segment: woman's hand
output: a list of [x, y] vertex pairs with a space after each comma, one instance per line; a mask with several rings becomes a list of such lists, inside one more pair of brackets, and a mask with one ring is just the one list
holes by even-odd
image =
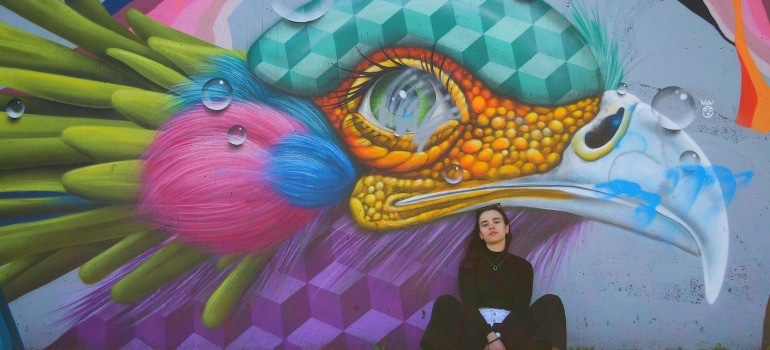
[[484, 350], [505, 350], [505, 346], [503, 344], [501, 340], [497, 335], [496, 333], [492, 332], [491, 332], [486, 336], [488, 343], [485, 347]]
[[500, 339], [498, 339], [490, 343], [485, 346], [485, 350], [505, 350], [505, 347]]

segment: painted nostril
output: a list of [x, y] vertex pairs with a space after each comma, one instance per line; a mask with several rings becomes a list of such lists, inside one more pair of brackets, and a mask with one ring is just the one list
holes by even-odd
[[596, 149], [610, 142], [619, 129], [625, 113], [625, 108], [620, 107], [615, 114], [602, 120], [598, 126], [592, 130], [586, 133], [585, 140], [586, 145], [592, 149]]

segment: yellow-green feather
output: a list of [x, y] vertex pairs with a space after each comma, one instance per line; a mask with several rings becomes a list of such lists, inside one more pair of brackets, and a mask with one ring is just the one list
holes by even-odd
[[91, 258], [111, 245], [114, 241], [104, 241], [59, 249], [54, 253], [42, 259], [34, 265], [29, 267], [15, 278], [8, 281], [2, 285], [3, 291], [8, 301], [12, 301], [25, 294], [49, 283], [73, 270]]
[[121, 203], [132, 203], [136, 201], [140, 188], [139, 175], [141, 164], [141, 160], [126, 160], [92, 165], [72, 170], [64, 174], [62, 178], [63, 186], [68, 192], [87, 199]]
[[0, 53], [0, 66], [71, 76], [119, 84], [137, 84], [136, 80], [103, 61], [87, 56], [63, 45], [44, 39], [4, 23], [0, 23]]
[[204, 307], [202, 318], [203, 324], [210, 328], [215, 328], [221, 325], [225, 320], [247, 287], [254, 281], [256, 276], [272, 254], [272, 252], [267, 253], [250, 255], [244, 258], [221, 283], [208, 299]]
[[207, 42], [174, 29], [156, 21], [135, 9], [128, 9], [125, 14], [127, 21], [133, 30], [142, 38], [146, 40], [152, 37], [157, 37], [166, 39], [172, 41], [200, 46], [204, 46], [214, 48], [218, 47]]
[[133, 87], [59, 75], [28, 70], [0, 67], [0, 84], [46, 99], [63, 103], [94, 108], [112, 108], [111, 97], [114, 92], [119, 90], [138, 91], [143, 91]]
[[115, 205], [38, 221], [19, 223], [0, 227], [0, 265], [23, 257], [51, 250], [96, 242], [123, 237], [127, 235], [147, 228], [147, 226], [133, 218], [133, 208], [129, 206]]
[[99, 126], [121, 128], [138, 128], [138, 125], [130, 121], [118, 120], [55, 116], [51, 115], [41, 115], [26, 113], [17, 119], [7, 118], [0, 118], [0, 138], [29, 138], [52, 137], [60, 136], [65, 129], [76, 126]]
[[155, 131], [137, 128], [126, 128], [103, 126], [75, 126], [65, 129], [62, 133], [62, 138], [65, 143], [77, 150], [96, 162], [107, 162], [123, 160], [130, 160], [139, 158], [144, 151], [150, 144], [156, 135]]
[[116, 283], [111, 290], [111, 296], [113, 300], [123, 303], [132, 303], [145, 297], [171, 281], [181, 276], [209, 259], [211, 255], [200, 248], [185, 245], [178, 242], [171, 242], [159, 250]]
[[40, 166], [89, 163], [91, 161], [78, 151], [65, 144], [61, 138], [57, 137], [49, 138], [34, 138], [4, 139], [0, 140], [0, 170], [9, 169], [22, 169]]
[[167, 235], [154, 230], [145, 230], [127, 236], [117, 243], [83, 264], [79, 270], [79, 276], [84, 283], [88, 284], [92, 284], [100, 281], [128, 262], [167, 239]]
[[173, 88], [189, 81], [187, 78], [176, 71], [164, 65], [140, 55], [135, 54], [121, 49], [112, 48], [107, 51], [108, 55], [126, 64], [144, 77], [158, 85], [170, 90]]
[[155, 129], [164, 123], [172, 114], [174, 107], [174, 99], [170, 95], [146, 91], [128, 90], [121, 90], [114, 93], [111, 98], [111, 102], [115, 109], [128, 119], [146, 128]]

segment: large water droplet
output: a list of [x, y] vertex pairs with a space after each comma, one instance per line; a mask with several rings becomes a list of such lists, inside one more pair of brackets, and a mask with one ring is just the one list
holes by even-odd
[[222, 110], [229, 106], [229, 105], [232, 100], [232, 87], [228, 82], [220, 78], [216, 78], [208, 81], [203, 87], [201, 93], [201, 98], [204, 105], [209, 109], [217, 111]]
[[228, 131], [228, 140], [231, 145], [236, 146], [240, 146], [246, 141], [247, 137], [247, 131], [242, 125], [236, 125], [231, 127]]
[[281, 16], [289, 21], [302, 23], [312, 21], [324, 15], [331, 7], [333, 3], [333, 0], [272, 0], [272, 8]]
[[689, 92], [682, 88], [673, 86], [660, 90], [653, 98], [651, 106], [654, 115], [661, 127], [671, 130], [681, 130], [688, 126], [695, 118], [696, 105], [695, 100]]
[[690, 150], [681, 153], [679, 160], [684, 170], [690, 171], [695, 169], [700, 163], [700, 157], [697, 152]]
[[17, 98], [14, 98], [7, 102], [6, 107], [6, 112], [9, 118], [16, 119], [20, 118], [24, 114], [26, 106], [23, 101]]
[[627, 94], [628, 89], [628, 85], [626, 83], [622, 83], [622, 81], [618, 86], [616, 90], [618, 95], [622, 95], [620, 96]]
[[457, 164], [449, 164], [443, 169], [442, 173], [444, 178], [447, 183], [452, 184], [456, 184], [462, 181], [464, 176], [463, 169]]

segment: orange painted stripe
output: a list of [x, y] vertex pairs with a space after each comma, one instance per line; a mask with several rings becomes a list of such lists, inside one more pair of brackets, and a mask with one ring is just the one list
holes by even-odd
[[735, 45], [740, 61], [742, 69], [742, 88], [741, 103], [736, 120], [736, 123], [743, 126], [750, 126], [751, 129], [765, 133], [770, 132], [770, 86], [764, 83], [764, 80], [759, 70], [750, 55], [746, 38], [743, 17], [742, 0], [732, 0], [736, 15], [735, 36]]

